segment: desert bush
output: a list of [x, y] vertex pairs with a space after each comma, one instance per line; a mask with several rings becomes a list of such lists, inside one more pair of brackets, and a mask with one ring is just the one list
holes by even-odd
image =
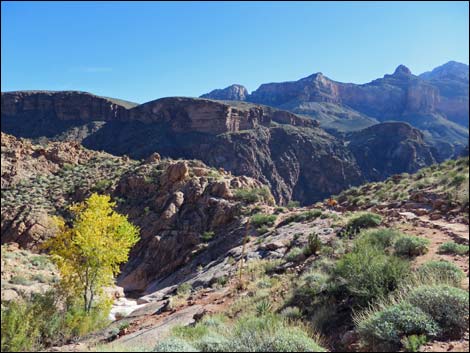
[[180, 285], [179, 285], [177, 289], [177, 294], [181, 296], [184, 296], [189, 295], [192, 289], [192, 287], [190, 283], [184, 283]]
[[446, 242], [439, 246], [439, 252], [441, 253], [450, 254], [454, 254], [463, 255], [468, 254], [469, 250], [469, 246], [468, 245], [458, 244], [454, 242]]
[[288, 224], [294, 222], [302, 222], [317, 218], [321, 216], [322, 216], [322, 211], [318, 209], [313, 209], [315, 210], [311, 210], [304, 212], [292, 215], [286, 218], [283, 222], [283, 224]]
[[201, 236], [201, 238], [204, 242], [208, 242], [214, 238], [215, 234], [215, 232], [211, 231], [206, 231], [208, 232], [204, 232]]
[[309, 256], [313, 254], [315, 255], [321, 249], [322, 245], [321, 241], [317, 233], [311, 233], [308, 237], [307, 245], [304, 249], [304, 255]]
[[29, 286], [34, 283], [29, 279], [28, 279], [23, 276], [19, 275], [16, 275], [12, 277], [9, 282], [13, 284]]
[[268, 315], [261, 317], [244, 317], [238, 320], [233, 329], [233, 333], [229, 337], [228, 344], [223, 351], [242, 352], [322, 352], [325, 350], [317, 344], [305, 331], [298, 327], [289, 325], [274, 315]]
[[350, 218], [347, 223], [342, 233], [342, 234], [352, 236], [356, 235], [360, 230], [368, 228], [376, 227], [380, 225], [382, 221], [382, 217], [380, 215], [368, 212], [362, 212], [364, 213], [359, 213]]
[[297, 320], [301, 318], [302, 316], [302, 314], [299, 308], [294, 306], [290, 306], [283, 309], [280, 313], [283, 317], [289, 320]]
[[402, 236], [401, 232], [395, 229], [385, 228], [381, 228], [379, 229], [375, 229], [367, 230], [363, 231], [357, 241], [356, 240], [357, 244], [365, 243], [380, 249], [385, 249], [392, 246], [398, 238]]
[[227, 338], [221, 334], [214, 332], [210, 332], [197, 340], [192, 343], [199, 351], [204, 352], [223, 352], [225, 348], [229, 344]]
[[287, 207], [289, 209], [297, 208], [300, 207], [300, 202], [298, 201], [294, 201], [292, 200], [288, 202]]
[[63, 304], [61, 295], [55, 289], [43, 294], [34, 294], [27, 302], [21, 301], [13, 301], [2, 303], [1, 324], [1, 351], [33, 351], [59, 344], [102, 327], [107, 323], [107, 319], [102, 310], [94, 309], [87, 313], [76, 303], [70, 301]]
[[395, 351], [401, 348], [403, 338], [413, 335], [425, 335], [428, 337], [434, 337], [438, 335], [439, 327], [437, 323], [427, 314], [418, 307], [414, 306], [409, 303], [402, 303], [388, 306], [381, 310], [371, 312], [365, 315], [357, 321], [357, 328], [362, 344], [375, 351]]
[[260, 188], [246, 189], [237, 189], [234, 194], [235, 199], [244, 202], [248, 204], [255, 203], [261, 201], [267, 202], [269, 204], [274, 204], [274, 200], [269, 188], [265, 187]]
[[421, 255], [427, 252], [430, 242], [429, 240], [424, 238], [415, 236], [407, 235], [403, 235], [397, 239], [394, 246], [396, 255], [412, 257]]
[[269, 314], [272, 310], [272, 305], [269, 299], [263, 298], [256, 306], [256, 312], [258, 316], [263, 316]]
[[299, 260], [304, 253], [304, 249], [299, 247], [294, 247], [285, 255], [286, 261], [290, 262], [294, 262], [299, 261]]
[[35, 324], [33, 315], [29, 305], [22, 303], [13, 301], [6, 304], [2, 303], [1, 310], [1, 352], [10, 352], [33, 351], [39, 346], [40, 334], [37, 324]]
[[460, 268], [454, 264], [450, 262], [446, 261], [428, 261], [418, 268], [418, 275], [424, 278], [427, 277], [433, 278], [438, 281], [451, 284], [455, 286], [460, 286], [461, 282], [465, 276], [464, 272]]
[[264, 226], [272, 226], [277, 218], [276, 215], [272, 215], [259, 213], [254, 215], [250, 218], [251, 225], [252, 224], [255, 228], [260, 228]]
[[183, 339], [176, 337], [171, 336], [159, 342], [154, 348], [152, 352], [199, 352], [196, 348], [189, 343]]
[[408, 294], [407, 299], [412, 305], [418, 307], [429, 315], [438, 323], [442, 330], [443, 334], [455, 337], [460, 337], [468, 329], [469, 311], [469, 294], [464, 290], [446, 285], [434, 285], [430, 286], [421, 286], [412, 291]]
[[411, 335], [406, 337], [402, 339], [402, 344], [406, 352], [418, 352], [421, 346], [427, 342], [428, 340], [426, 336], [427, 335], [422, 334], [420, 335]]
[[354, 251], [345, 255], [338, 261], [334, 272], [336, 277], [345, 281], [345, 289], [347, 294], [352, 297], [355, 303], [360, 306], [368, 305], [371, 301], [385, 296], [394, 290], [397, 289], [401, 281], [405, 279], [409, 273], [409, 263], [394, 256], [387, 255], [382, 251], [370, 246], [356, 247]]

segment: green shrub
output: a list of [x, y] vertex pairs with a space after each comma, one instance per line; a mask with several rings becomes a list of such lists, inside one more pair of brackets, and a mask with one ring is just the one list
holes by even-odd
[[20, 351], [37, 350], [66, 342], [66, 341], [102, 327], [107, 323], [107, 311], [93, 308], [88, 314], [81, 307], [70, 301], [65, 307], [60, 303], [61, 298], [56, 291], [52, 290], [44, 294], [33, 294], [27, 302], [13, 301], [2, 303], [1, 328], [1, 351]]
[[438, 336], [439, 328], [436, 322], [427, 314], [417, 307], [405, 302], [400, 304], [389, 306], [382, 310], [374, 312], [360, 320], [357, 324], [357, 329], [362, 343], [368, 348], [378, 351], [395, 351], [401, 348], [403, 338], [412, 335], [425, 335], [428, 337]]
[[402, 236], [401, 232], [395, 229], [385, 228], [379, 229], [374, 229], [363, 231], [357, 241], [359, 245], [360, 244], [365, 243], [380, 249], [385, 249], [392, 246], [398, 238]]
[[313, 254], [315, 255], [321, 248], [322, 244], [320, 239], [317, 233], [311, 233], [308, 237], [308, 241], [306, 246], [304, 249], [304, 255], [309, 256]]
[[181, 296], [184, 296], [189, 295], [192, 289], [192, 287], [190, 283], [183, 283], [177, 287], [177, 294]]
[[199, 339], [193, 342], [193, 344], [199, 351], [204, 352], [223, 352], [225, 348], [229, 343], [227, 338], [221, 334], [214, 332], [210, 332]]
[[187, 342], [183, 339], [176, 337], [168, 337], [157, 344], [153, 350], [153, 352], [199, 352], [196, 348]]
[[287, 307], [283, 309], [280, 313], [283, 317], [289, 320], [297, 320], [301, 318], [302, 316], [302, 314], [299, 308], [294, 306], [295, 307]]
[[208, 242], [214, 238], [215, 234], [215, 232], [211, 231], [207, 231], [209, 232], [204, 232], [201, 237], [201, 238], [204, 242]]
[[468, 245], [458, 244], [454, 242], [446, 242], [441, 245], [440, 244], [439, 251], [441, 253], [450, 254], [454, 254], [463, 255], [468, 254], [469, 250], [469, 246]]
[[6, 304], [2, 303], [1, 310], [1, 352], [8, 352], [34, 351], [38, 345], [40, 337], [39, 326], [35, 324], [33, 314], [28, 305], [13, 301]]
[[291, 262], [295, 262], [299, 260], [304, 253], [304, 249], [299, 247], [293, 247], [286, 255], [286, 261]]
[[436, 279], [438, 281], [447, 283], [451, 284], [455, 286], [460, 286], [462, 281], [465, 276], [464, 272], [460, 268], [454, 264], [450, 262], [446, 261], [428, 261], [421, 266], [418, 270], [418, 275], [424, 278], [428, 277]]
[[9, 282], [13, 284], [29, 286], [33, 283], [32, 281], [20, 275], [16, 275], [11, 278]]
[[254, 215], [250, 218], [250, 220], [251, 224], [256, 228], [260, 228], [263, 226], [272, 226], [277, 218], [276, 215], [272, 215], [259, 213]]
[[262, 299], [256, 306], [256, 311], [258, 316], [263, 316], [269, 314], [272, 310], [272, 305], [269, 299]]
[[238, 189], [234, 192], [234, 196], [236, 200], [242, 201], [248, 204], [254, 203], [259, 201], [263, 201], [273, 205], [274, 201], [272, 195], [268, 187], [261, 187], [263, 188], [243, 189]]
[[439, 324], [444, 334], [454, 337], [460, 337], [468, 329], [469, 311], [469, 294], [464, 290], [446, 285], [434, 285], [432, 286], [421, 286], [410, 292], [407, 297], [408, 301], [428, 314]]
[[396, 255], [412, 257], [421, 255], [427, 252], [430, 242], [429, 240], [421, 237], [407, 235], [403, 235], [397, 239], [394, 246]]
[[380, 215], [368, 212], [359, 213], [352, 217], [347, 223], [343, 232], [344, 233], [351, 236], [357, 234], [360, 230], [368, 228], [376, 227], [380, 225], [382, 221], [382, 217]]
[[426, 336], [427, 335], [412, 335], [402, 339], [402, 344], [406, 352], [418, 352], [421, 346], [425, 344], [428, 340]]
[[298, 327], [288, 325], [276, 316], [271, 315], [260, 317], [245, 317], [238, 320], [233, 329], [233, 333], [229, 336], [228, 344], [223, 351], [242, 352], [321, 352], [326, 351], [321, 347], [302, 330]]
[[345, 287], [347, 294], [351, 296], [357, 305], [362, 306], [368, 305], [373, 300], [385, 296], [397, 288], [401, 281], [406, 278], [409, 273], [409, 263], [394, 256], [386, 255], [382, 251], [372, 247], [358, 247], [352, 252], [345, 255], [338, 261], [334, 272], [337, 277], [345, 280]]
[[317, 209], [313, 209], [315, 210], [311, 210], [304, 212], [292, 215], [286, 218], [283, 222], [283, 224], [288, 224], [294, 222], [301, 222], [308, 221], [312, 219], [315, 219], [321, 216], [322, 216], [322, 211]]
[[103, 179], [96, 182], [96, 183], [91, 189], [92, 192], [96, 192], [103, 193], [109, 189], [112, 185], [113, 184], [112, 180], [107, 179]]
[[298, 201], [294, 201], [292, 200], [288, 202], [287, 207], [289, 209], [297, 208], [300, 207], [300, 202]]

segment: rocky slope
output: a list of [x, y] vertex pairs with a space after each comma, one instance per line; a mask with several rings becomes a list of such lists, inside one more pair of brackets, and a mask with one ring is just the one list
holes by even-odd
[[[443, 150], [441, 159], [449, 157], [460, 151], [468, 137], [468, 65], [450, 62], [430, 72], [419, 76], [413, 75], [409, 69], [403, 65], [398, 66], [394, 73], [368, 83], [360, 85], [333, 81], [319, 72], [296, 81], [264, 84], [243, 99], [246, 101], [264, 104], [311, 116], [320, 121], [322, 126], [342, 131], [357, 130], [374, 124], [376, 120], [381, 121], [396, 120], [408, 122], [423, 131], [427, 140]], [[204, 97], [219, 99], [210, 93]]]
[[412, 128], [409, 124], [403, 123], [383, 123], [355, 132], [349, 133], [346, 138], [349, 150], [351, 151], [355, 158], [366, 179], [370, 181], [379, 181], [384, 179], [388, 176], [404, 172], [413, 172], [424, 167], [435, 163], [436, 161], [431, 151], [424, 142], [424, 136], [419, 130]]
[[[77, 92], [2, 92], [2, 130], [17, 136], [33, 138], [37, 141], [58, 140], [79, 143], [90, 149], [103, 150], [116, 155], [127, 155], [133, 158], [145, 158], [157, 151], [164, 157], [194, 159], [201, 160], [210, 166], [221, 167], [238, 175], [246, 175], [257, 179], [270, 187], [277, 201], [284, 203], [294, 199], [306, 204], [320, 199], [366, 180], [372, 175], [367, 164], [358, 164], [351, 150], [346, 146], [347, 142], [330, 135], [320, 128], [315, 120], [266, 106], [243, 102], [185, 98], [164, 98], [133, 107], [118, 105], [118, 101]], [[401, 150], [401, 158], [408, 150], [411, 154], [400, 165], [401, 171], [413, 172], [425, 161], [430, 164], [429, 149], [423, 141], [415, 139], [415, 149]], [[392, 151], [397, 143], [408, 140], [407, 134], [398, 134], [395, 145], [389, 145], [384, 135], [381, 147]], [[377, 163], [376, 177], [385, 177], [391, 172]], [[375, 149], [370, 149], [375, 154], [380, 152]]]
[[[206, 250], [206, 245], [202, 239], [203, 233], [211, 231], [218, 241], [213, 243], [229, 245], [241, 240], [238, 228], [242, 202], [237, 193], [243, 189], [268, 203], [275, 202], [269, 191], [262, 192], [263, 184], [246, 176], [236, 177], [225, 171], [212, 169], [197, 161], [183, 161], [161, 160], [157, 153], [140, 162], [124, 157], [115, 157], [105, 153], [90, 151], [69, 143], [54, 143], [44, 146], [34, 145], [7, 135], [2, 135], [2, 163], [2, 184], [1, 207], [2, 211], [1, 230], [1, 243], [14, 242], [25, 248], [38, 251], [42, 242], [53, 234], [53, 227], [50, 216], [57, 215], [68, 217], [68, 206], [85, 198], [92, 192], [110, 193], [118, 203], [120, 212], [126, 213], [141, 230], [141, 240], [131, 254], [131, 260], [123, 270], [121, 284], [127, 290], [145, 290], [149, 283], [166, 277], [193, 258], [197, 253]], [[62, 146], [62, 159], [51, 159], [47, 157], [57, 150], [57, 146]], [[202, 255], [200, 261], [211, 262], [213, 258]], [[78, 162], [73, 160], [79, 156], [85, 156]], [[218, 254], [209, 252], [213, 257]]]

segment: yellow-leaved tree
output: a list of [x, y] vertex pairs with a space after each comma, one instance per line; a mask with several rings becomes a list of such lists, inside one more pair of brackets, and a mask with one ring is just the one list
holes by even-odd
[[67, 225], [63, 219], [58, 217], [54, 218], [58, 228], [58, 233], [45, 244], [59, 270], [61, 277], [61, 286], [70, 298], [81, 298], [85, 312], [89, 313], [97, 299], [102, 297], [104, 287], [112, 285], [115, 277], [120, 272], [120, 264], [127, 261], [130, 249], [136, 244], [139, 238], [139, 229], [128, 221], [128, 217], [114, 211], [115, 204], [108, 195], [99, 195], [95, 193], [83, 202], [69, 207], [74, 217], [71, 226]]

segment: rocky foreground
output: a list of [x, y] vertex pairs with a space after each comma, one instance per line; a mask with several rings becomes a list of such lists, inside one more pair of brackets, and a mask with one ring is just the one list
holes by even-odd
[[[328, 272], [354, 247], [356, 234], [349, 226], [359, 211], [380, 215], [373, 227], [395, 229], [399, 232], [426, 240], [426, 250], [406, 258], [413, 272], [430, 261], [447, 260], [463, 272], [454, 285], [468, 290], [468, 157], [432, 166], [417, 173], [396, 175], [385, 181], [351, 189], [340, 194], [334, 207], [322, 202], [303, 208], [291, 203], [288, 207], [276, 206], [271, 192], [258, 180], [243, 176], [235, 176], [223, 169], [212, 168], [199, 161], [165, 159], [156, 153], [140, 161], [88, 150], [75, 143], [58, 142], [40, 145], [2, 134], [2, 244], [10, 243], [2, 247], [2, 300], [12, 300], [23, 292], [42, 290], [57, 280], [54, 270], [47, 262], [47, 256], [37, 254], [44, 239], [52, 235], [48, 223], [49, 216], [59, 214], [67, 217], [67, 205], [85, 199], [92, 191], [110, 194], [118, 204], [118, 211], [129, 215], [129, 219], [141, 228], [141, 240], [133, 250], [117, 281], [122, 290], [113, 310], [114, 322], [104, 330], [84, 338], [79, 342], [49, 349], [62, 351], [105, 350], [151, 350], [177, 327], [205, 323], [218, 313], [230, 322], [248, 313], [260, 314], [271, 312], [312, 324], [322, 337], [317, 340], [327, 350], [362, 350], [361, 338], [350, 316], [355, 296], [338, 297], [327, 306], [310, 301], [328, 293], [327, 286], [337, 282]], [[457, 338], [441, 336], [430, 340], [420, 348], [424, 351], [468, 351], [468, 331]], [[453, 243], [467, 248], [456, 252], [442, 250], [445, 243]]]

